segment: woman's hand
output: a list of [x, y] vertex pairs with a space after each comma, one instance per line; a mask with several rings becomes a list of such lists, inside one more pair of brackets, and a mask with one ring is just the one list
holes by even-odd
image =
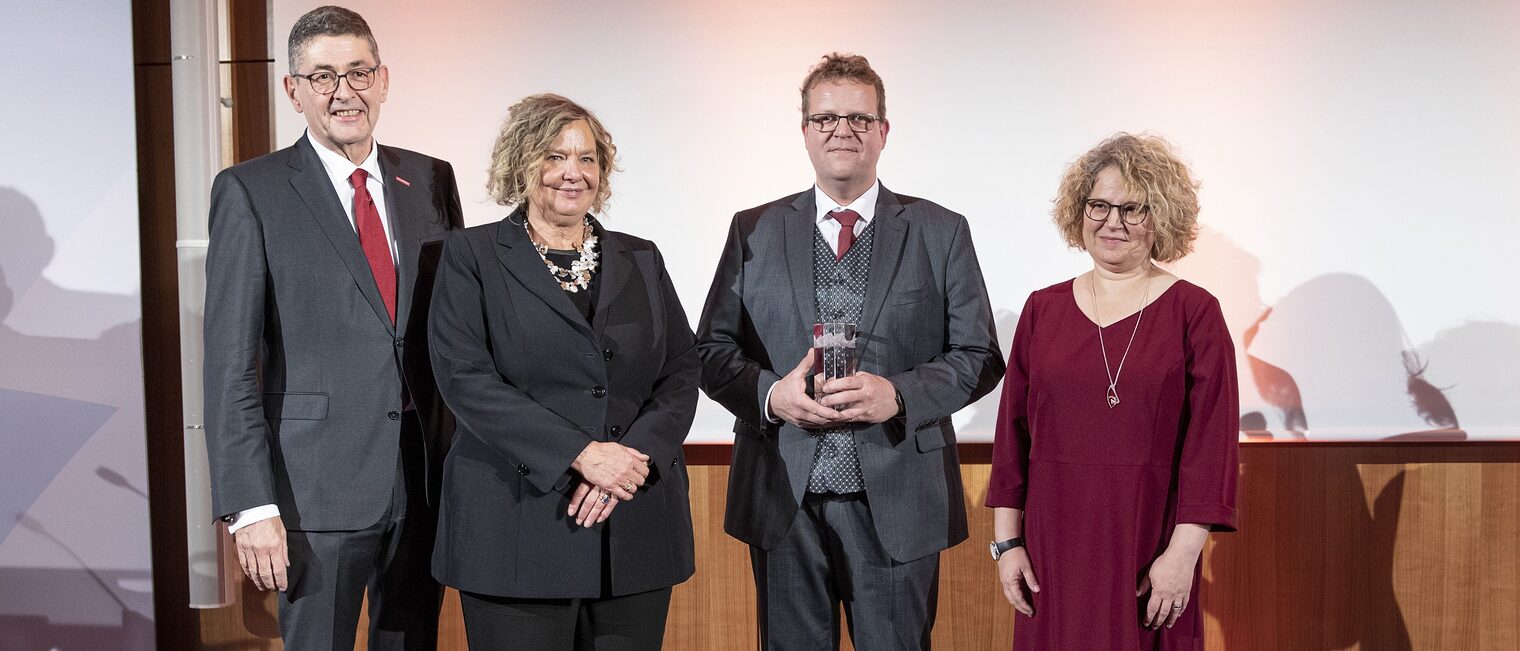
[[1163, 624], [1170, 629], [1189, 605], [1188, 600], [1198, 559], [1198, 554], [1170, 547], [1153, 562], [1142, 580], [1135, 596], [1141, 597], [1148, 591], [1150, 595], [1141, 624], [1149, 628], [1158, 628]]
[[587, 482], [581, 482], [571, 496], [567, 514], [576, 518], [576, 525], [587, 527], [606, 521], [618, 503], [610, 494], [604, 492]]
[[622, 500], [632, 500], [638, 487], [643, 485], [649, 473], [649, 456], [631, 448], [612, 442], [591, 442], [572, 463], [571, 467], [581, 475], [584, 480], [602, 491]]
[[1040, 588], [1034, 574], [1026, 548], [1021, 546], [1005, 551], [997, 561], [999, 577], [1005, 598], [1014, 606], [1017, 611], [1032, 618], [1035, 614], [1031, 596], [1024, 592], [1025, 585], [1033, 593], [1038, 593]]
[[1149, 628], [1172, 627], [1187, 607], [1195, 571], [1209, 532], [1208, 526], [1194, 523], [1178, 523], [1174, 529], [1166, 550], [1154, 560], [1141, 581], [1136, 593], [1137, 598], [1151, 592], [1141, 624]]

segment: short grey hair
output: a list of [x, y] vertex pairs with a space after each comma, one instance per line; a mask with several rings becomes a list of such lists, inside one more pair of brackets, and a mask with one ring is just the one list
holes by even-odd
[[341, 7], [328, 5], [317, 8], [301, 16], [292, 27], [288, 41], [288, 54], [290, 74], [297, 74], [302, 63], [302, 52], [307, 43], [319, 36], [350, 36], [363, 38], [367, 41], [377, 65], [381, 62], [377, 43], [367, 23], [361, 15], [351, 10]]

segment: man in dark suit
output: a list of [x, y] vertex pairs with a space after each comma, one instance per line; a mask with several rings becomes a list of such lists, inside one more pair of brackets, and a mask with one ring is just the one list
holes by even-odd
[[[830, 53], [802, 83], [802, 134], [816, 174], [815, 188], [736, 214], [699, 326], [704, 391], [737, 416], [724, 529], [749, 545], [757, 588], [762, 645], [768, 649], [838, 648], [839, 604], [843, 602], [855, 647], [866, 650], [928, 647], [935, 611], [939, 551], [964, 540], [967, 528], [951, 414], [990, 391], [1004, 372], [987, 295], [965, 218], [925, 200], [894, 194], [877, 181], [876, 164], [888, 134], [883, 83], [863, 57]], [[857, 323], [859, 372], [842, 379], [812, 378], [811, 325], [829, 320]]]
[[362, 597], [368, 587], [371, 648], [434, 648], [441, 589], [429, 573], [438, 467], [452, 433], [453, 420], [437, 395], [426, 346], [427, 309], [442, 237], [462, 223], [453, 171], [448, 163], [409, 151], [377, 145], [371, 134], [388, 90], [388, 75], [369, 27], [357, 13], [337, 7], [321, 7], [299, 18], [289, 37], [290, 74], [283, 81], [292, 106], [307, 119], [307, 133], [294, 146], [226, 169], [216, 177], [212, 192], [205, 319], [205, 406], [214, 508], [233, 532], [242, 569], [260, 590], [278, 589], [281, 632], [288, 647], [352, 649]]

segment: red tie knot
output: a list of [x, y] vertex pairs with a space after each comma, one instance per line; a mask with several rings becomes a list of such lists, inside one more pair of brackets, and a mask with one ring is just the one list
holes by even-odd
[[859, 214], [853, 210], [845, 209], [846, 210], [831, 211], [830, 216], [842, 225], [842, 227], [849, 229], [853, 229], [853, 227], [860, 218]]
[[363, 187], [367, 181], [368, 174], [363, 168], [356, 168], [349, 178], [349, 181], [352, 187], [356, 189]]

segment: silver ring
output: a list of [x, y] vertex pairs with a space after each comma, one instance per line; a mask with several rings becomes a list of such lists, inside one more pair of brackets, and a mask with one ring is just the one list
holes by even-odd
[[1183, 609], [1183, 605], [1179, 604], [1175, 604], [1170, 607], [1174, 611], [1179, 611]]
[[607, 504], [610, 500], [610, 494], [603, 493], [599, 499], [599, 503], [603, 504]]
[[637, 486], [630, 482], [623, 485], [622, 488], [629, 493], [633, 493], [637, 491]]

